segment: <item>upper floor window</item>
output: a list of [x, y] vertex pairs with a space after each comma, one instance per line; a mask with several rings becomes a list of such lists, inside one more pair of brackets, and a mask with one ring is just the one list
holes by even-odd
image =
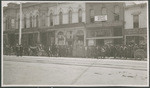
[[133, 15], [133, 28], [139, 28], [139, 15]]
[[26, 28], [26, 17], [24, 17], [24, 28]]
[[107, 9], [106, 8], [102, 8], [102, 15], [107, 15]]
[[32, 27], [32, 16], [30, 16], [30, 27]]
[[42, 26], [46, 26], [46, 15], [44, 13], [42, 16]]
[[20, 18], [18, 18], [18, 30], [20, 26]]
[[15, 19], [11, 19], [11, 27], [14, 28], [15, 28]]
[[115, 11], [114, 16], [114, 20], [117, 21], [119, 20], [119, 13], [120, 11], [119, 6], [115, 6]]
[[59, 24], [62, 24], [63, 20], [63, 15], [61, 11], [59, 14]]
[[38, 14], [36, 17], [36, 27], [40, 26], [38, 24]]
[[93, 23], [94, 21], [94, 10], [92, 8], [90, 11], [90, 22]]
[[79, 9], [78, 14], [78, 21], [81, 22], [82, 22], [82, 11], [83, 10]]
[[53, 26], [53, 14], [51, 12], [50, 17], [50, 26]]
[[72, 23], [72, 11], [70, 9], [69, 14], [69, 23]]

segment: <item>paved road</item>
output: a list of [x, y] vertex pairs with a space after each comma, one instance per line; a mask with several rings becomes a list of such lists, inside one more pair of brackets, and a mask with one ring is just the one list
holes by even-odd
[[25, 56], [21, 57], [11, 56], [4, 56], [3, 59], [3, 84], [6, 85], [91, 85], [93, 86], [100, 85], [98, 86], [105, 85], [146, 85], [148, 80], [147, 73], [147, 61], [143, 61], [123, 60], [101, 59], [97, 59], [75, 58], [52, 57], [43, 57]]

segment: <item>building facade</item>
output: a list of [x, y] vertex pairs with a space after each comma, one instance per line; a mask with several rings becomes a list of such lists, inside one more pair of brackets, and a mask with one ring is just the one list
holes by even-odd
[[87, 33], [86, 37], [87, 45], [92, 46], [90, 45], [99, 46], [107, 44], [122, 44], [123, 38], [123, 34], [124, 18], [124, 3], [87, 3], [86, 6], [86, 31]]
[[[76, 49], [76, 46], [84, 46], [85, 44], [85, 18], [85, 3], [22, 3], [22, 19], [21, 17], [22, 23], [22, 45], [25, 46], [34, 46], [37, 44], [41, 44], [45, 46], [48, 46], [54, 44], [62, 46], [66, 45], [73, 46], [74, 46], [74, 49]], [[19, 37], [20, 15], [19, 10], [20, 12], [20, 5], [18, 4], [13, 3], [9, 3], [8, 6], [3, 8], [4, 18], [3, 23], [4, 45], [6, 44], [10, 44], [10, 46], [14, 46], [18, 43]], [[79, 51], [77, 50], [73, 50], [77, 52]]]
[[147, 15], [147, 3], [141, 3], [143, 4], [139, 4], [126, 6], [125, 11], [125, 17], [124, 15], [125, 23], [125, 28], [124, 32], [125, 30], [124, 39], [125, 40], [124, 43], [126, 44], [130, 44], [134, 43], [139, 45], [143, 44], [144, 46], [147, 42], [147, 18], [148, 20]]
[[[142, 4], [126, 6], [124, 2], [95, 2], [97, 3], [91, 2], [63, 2], [61, 3], [22, 3], [22, 45], [25, 46], [36, 46], [36, 44], [41, 44], [45, 46], [49, 46], [50, 45], [55, 44], [59, 46], [70, 46], [73, 48], [71, 52], [73, 56], [84, 56], [85, 46], [101, 46], [107, 44], [128, 44], [134, 40], [137, 44], [143, 43], [146, 41], [147, 17], [147, 4]], [[10, 44], [10, 46], [14, 46], [18, 43], [19, 37], [20, 15], [20, 4], [10, 3], [9, 2], [8, 6], [3, 8], [3, 31], [4, 45]]]

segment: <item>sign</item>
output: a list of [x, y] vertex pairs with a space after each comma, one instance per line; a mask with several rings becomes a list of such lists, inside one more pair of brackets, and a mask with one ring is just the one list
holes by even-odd
[[92, 39], [88, 40], [88, 44], [89, 46], [93, 46], [94, 44], [94, 40], [90, 40]]
[[93, 20], [98, 21], [107, 21], [107, 15], [101, 15], [99, 16], [95, 16], [95, 19]]

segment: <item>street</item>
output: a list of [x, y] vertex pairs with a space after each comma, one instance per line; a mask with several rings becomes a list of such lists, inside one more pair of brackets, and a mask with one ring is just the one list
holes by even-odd
[[82, 58], [78, 58], [50, 57], [45, 57], [25, 56], [21, 57], [13, 56], [3, 56], [3, 85], [100, 85], [98, 86], [104, 85], [108, 85], [106, 86], [113, 85], [126, 85], [124, 86], [130, 85], [134, 85], [132, 86], [139, 85], [148, 85], [147, 79], [148, 80], [149, 79], [147, 75], [147, 61], [124, 60], [110, 59], [102, 59]]

